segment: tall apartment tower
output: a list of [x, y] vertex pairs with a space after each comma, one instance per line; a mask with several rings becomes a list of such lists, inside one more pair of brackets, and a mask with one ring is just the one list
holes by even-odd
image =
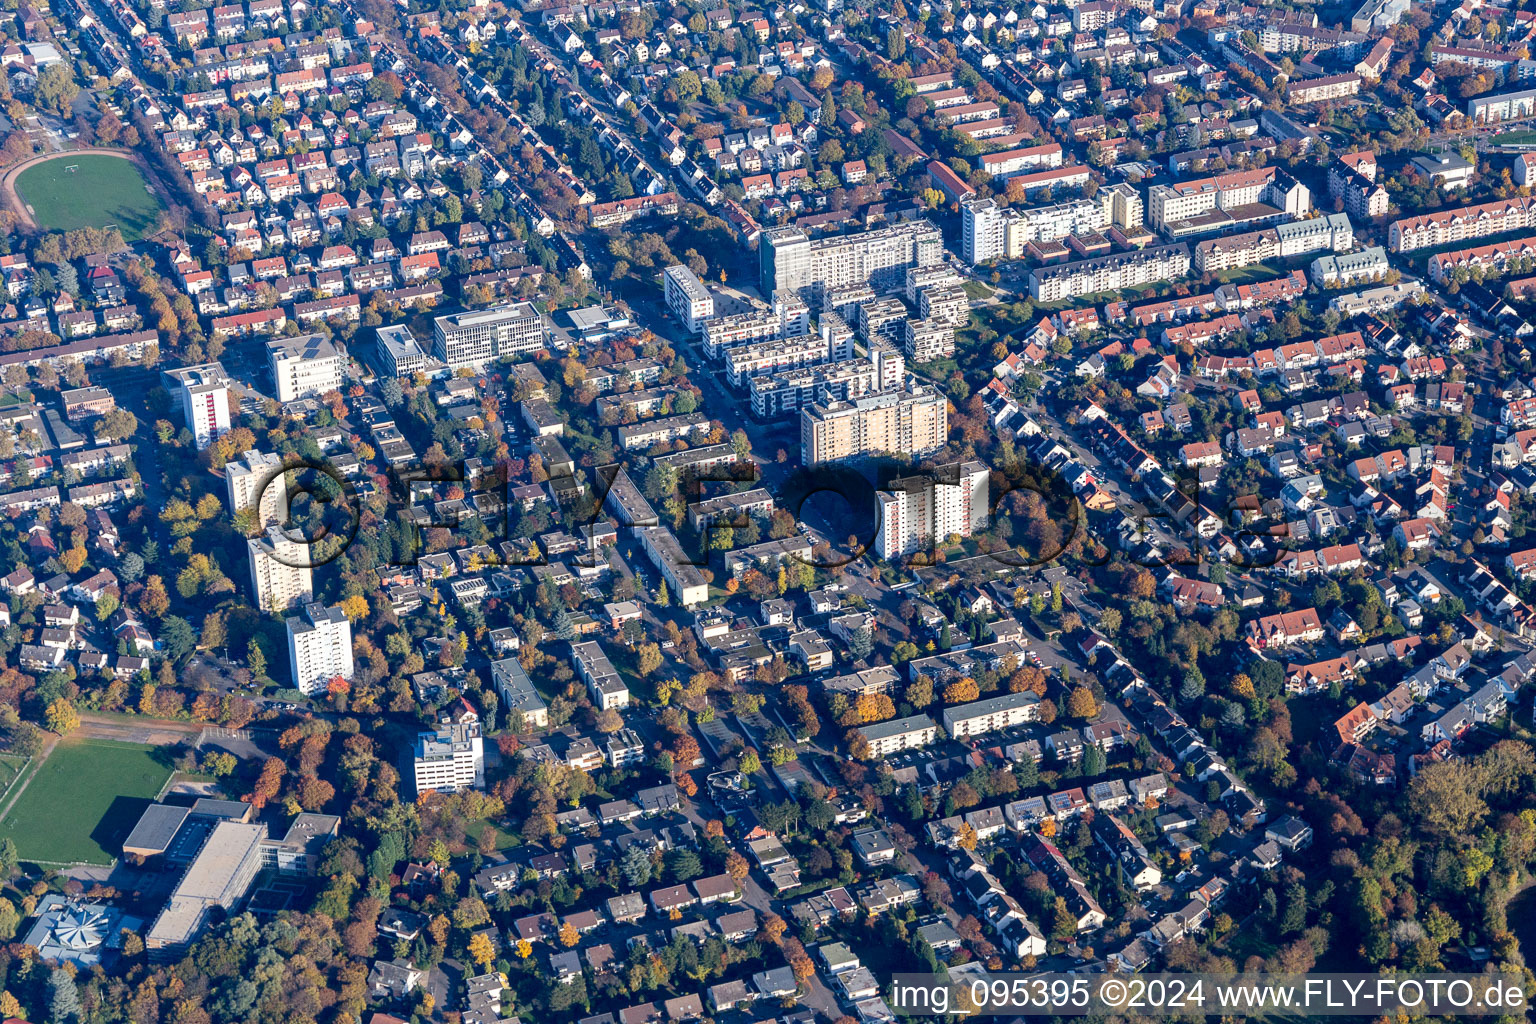
[[880, 513], [880, 523], [875, 542], [877, 555], [887, 559], [908, 555], [927, 548], [951, 536], [967, 537], [987, 525], [989, 518], [989, 470], [980, 462], [970, 461], [938, 467], [927, 474], [895, 479], [877, 495]]
[[288, 499], [281, 455], [258, 452], [253, 449], [244, 453], [238, 461], [232, 459], [225, 467], [227, 489], [232, 515], [237, 516], [244, 510], [259, 504], [256, 525], [263, 529], [271, 525], [283, 525], [288, 519]]
[[1140, 193], [1135, 187], [1127, 183], [1122, 182], [1107, 186], [1101, 190], [1099, 197], [1104, 204], [1105, 222], [1111, 225], [1126, 230], [1137, 229], [1143, 227], [1145, 214], [1144, 202]]
[[962, 258], [973, 266], [1006, 254], [1006, 235], [1009, 219], [1005, 211], [991, 198], [981, 199], [971, 199], [961, 204], [962, 224]]
[[232, 425], [227, 374], [218, 362], [163, 371], [163, 378], [168, 388], [176, 398], [186, 424], [193, 434], [196, 448], [205, 449], [219, 437], [230, 430]]
[[284, 612], [313, 599], [309, 544], [289, 539], [278, 526], [269, 526], [262, 536], [248, 540], [248, 555], [254, 601], [261, 610]]
[[327, 607], [316, 601], [303, 606], [301, 615], [287, 618], [286, 625], [290, 668], [295, 687], [307, 696], [325, 692], [331, 680], [338, 677], [350, 681], [354, 674], [350, 623], [339, 606]]

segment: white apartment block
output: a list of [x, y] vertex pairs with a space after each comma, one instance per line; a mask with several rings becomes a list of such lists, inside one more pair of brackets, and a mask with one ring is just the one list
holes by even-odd
[[[1148, 192], [1147, 203], [1148, 223], [1169, 238], [1212, 229], [1205, 223], [1217, 210], [1232, 217], [1262, 216], [1267, 213], [1261, 204], [1269, 204], [1268, 214], [1273, 215], [1276, 211], [1294, 218], [1304, 216], [1311, 211], [1310, 189], [1287, 177], [1282, 178], [1273, 167], [1236, 171], [1210, 177], [1175, 183], [1153, 185]], [[1189, 223], [1193, 218], [1202, 218], [1201, 222]]]
[[1494, 95], [1475, 96], [1467, 101], [1466, 113], [1475, 123], [1495, 123], [1508, 120], [1527, 118], [1536, 113], [1536, 89], [1530, 89]]
[[958, 328], [968, 324], [970, 315], [970, 301], [963, 288], [957, 285], [949, 286], [933, 286], [922, 289], [916, 300], [920, 319], [937, 321]]
[[231, 429], [231, 420], [228, 379], [221, 364], [211, 363], [164, 371], [167, 382], [177, 399], [183, 416], [199, 450], [205, 449], [215, 440]]
[[1095, 197], [1071, 200], [1047, 206], [1028, 208], [1003, 208], [991, 199], [970, 200], [962, 205], [962, 257], [972, 265], [999, 258], [1020, 258], [1029, 242], [1054, 241], [1071, 236], [1082, 236], [1116, 227], [1126, 230], [1139, 228], [1143, 225], [1144, 207], [1140, 193], [1130, 184], [1119, 183], [1102, 189]]
[[1307, 104], [1343, 98], [1359, 94], [1362, 79], [1359, 74], [1351, 72], [1342, 74], [1309, 79], [1304, 79], [1288, 84], [1287, 91], [1287, 102], [1294, 104]]
[[[1397, 220], [1389, 226], [1388, 247], [1393, 252], [1407, 252], [1536, 227], [1536, 199], [1528, 197], [1512, 197], [1507, 199], [1431, 212]], [[1523, 161], [1517, 159], [1516, 167], [1522, 166]]]
[[1330, 29], [1307, 24], [1300, 19], [1284, 21], [1276, 19], [1268, 22], [1256, 31], [1262, 49], [1267, 53], [1292, 53], [1298, 51], [1306, 53], [1323, 50], [1335, 51], [1340, 59], [1353, 59], [1363, 47], [1368, 38], [1362, 33]]
[[338, 606], [328, 607], [316, 602], [304, 605], [301, 615], [287, 618], [286, 624], [290, 670], [294, 686], [307, 696], [325, 692], [331, 680], [339, 678], [349, 681], [353, 678], [354, 668], [350, 622]]
[[752, 343], [729, 349], [726, 353], [726, 375], [732, 386], [743, 388], [754, 376], [827, 362], [827, 348], [825, 340], [818, 334], [807, 334], [797, 337]]
[[883, 758], [904, 750], [920, 748], [935, 742], [938, 728], [932, 718], [926, 715], [917, 715], [859, 727], [856, 731], [866, 739], [871, 757]]
[[942, 716], [944, 728], [951, 738], [960, 739], [1037, 720], [1039, 699], [1033, 692], [1025, 691], [985, 699], [944, 709]]
[[1252, 265], [1274, 259], [1283, 259], [1323, 250], [1342, 252], [1352, 248], [1354, 243], [1353, 228], [1346, 214], [1338, 213], [1304, 220], [1285, 223], [1257, 231], [1202, 240], [1194, 247], [1194, 266], [1199, 273], [1215, 273], [1232, 268]]
[[900, 298], [893, 295], [862, 303], [859, 309], [859, 334], [868, 344], [900, 344], [902, 336], [902, 325], [908, 316], [907, 308]]
[[940, 449], [947, 441], [947, 398], [933, 387], [914, 382], [901, 390], [874, 393], [853, 400], [818, 403], [801, 410], [802, 461], [805, 465], [884, 453], [924, 454]]
[[715, 317], [715, 304], [713, 296], [708, 289], [688, 267], [679, 264], [668, 267], [663, 273], [664, 297], [668, 308], [690, 334], [698, 334], [702, 329], [704, 322]]
[[248, 450], [237, 460], [230, 460], [225, 467], [226, 484], [232, 516], [237, 516], [246, 509], [258, 505], [256, 523], [260, 528], [286, 523], [288, 515], [288, 499], [282, 457], [276, 454]]
[[452, 793], [467, 789], [483, 789], [485, 782], [483, 742], [479, 720], [472, 719], [467, 722], [448, 724], [436, 731], [424, 731], [418, 734], [412, 753], [413, 782], [418, 796], [428, 791]]
[[1098, 197], [1105, 205], [1105, 220], [1108, 225], [1126, 230], [1138, 229], [1144, 225], [1145, 206], [1141, 193], [1134, 187], [1124, 182], [1110, 185], [1101, 189]]
[[906, 299], [907, 303], [917, 303], [921, 292], [931, 289], [941, 289], [949, 287], [962, 288], [963, 280], [953, 267], [946, 263], [931, 266], [909, 268], [905, 276]]
[[1030, 273], [1029, 284], [1032, 297], [1039, 302], [1053, 302], [1061, 299], [1102, 292], [1108, 292], [1155, 282], [1177, 279], [1188, 275], [1191, 264], [1189, 247], [1185, 242], [1110, 255], [1069, 263], [1035, 268]]
[[807, 304], [790, 292], [774, 293], [772, 304], [767, 308], [708, 320], [702, 326], [705, 352], [710, 359], [720, 360], [728, 350], [742, 345], [801, 337], [810, 334], [810, 312]]
[[751, 378], [750, 385], [753, 414], [760, 419], [768, 419], [798, 411], [826, 397], [836, 401], [850, 401], [872, 393], [899, 389], [905, 379], [905, 361], [900, 351], [875, 345], [866, 356]]
[[479, 370], [494, 361], [537, 351], [547, 343], [544, 319], [530, 303], [517, 303], [480, 311], [465, 311], [438, 316], [434, 320], [434, 357], [455, 369], [467, 367]]
[[277, 526], [269, 526], [263, 536], [248, 539], [248, 558], [254, 601], [259, 609], [274, 612], [284, 612], [313, 599], [309, 544], [289, 539]]
[[902, 323], [902, 337], [904, 352], [914, 363], [923, 364], [952, 355], [955, 350], [955, 329], [952, 324], [931, 320], [906, 319]]
[[936, 468], [929, 473], [891, 480], [885, 489], [877, 492], [880, 520], [875, 542], [876, 553], [883, 559], [897, 558], [927, 549], [951, 536], [968, 537], [989, 522], [989, 469], [979, 462], [971, 461]]
[[980, 155], [980, 169], [996, 179], [1005, 180], [1011, 176], [1062, 167], [1062, 148], [1057, 142], [1044, 145]]
[[543, 729], [549, 726], [548, 706], [517, 659], [510, 657], [491, 662], [491, 682], [500, 697], [500, 702], [509, 723], [513, 721], [511, 715], [520, 715], [524, 726], [535, 729]]
[[621, 709], [629, 706], [630, 694], [621, 677], [597, 641], [571, 644], [571, 656], [578, 674], [587, 685], [594, 705], [600, 710]]
[[943, 260], [943, 243], [939, 228], [924, 219], [860, 233], [812, 240], [804, 231], [791, 227], [764, 230], [759, 240], [760, 288], [765, 295], [780, 291], [796, 294], [808, 301], [818, 298], [824, 291], [864, 283], [880, 293], [901, 289], [907, 268], [936, 265]]
[[303, 398], [318, 396], [341, 388], [346, 358], [339, 348], [323, 335], [313, 334], [299, 337], [273, 339], [267, 343], [268, 362], [274, 381], [277, 400], [284, 403]]
[[1372, 283], [1383, 279], [1390, 269], [1385, 249], [1380, 246], [1373, 246], [1357, 252], [1325, 256], [1314, 261], [1310, 268], [1310, 276], [1314, 284], [1321, 288], [1342, 288], [1361, 283]]
[[[861, 283], [818, 291], [819, 305], [819, 314], [823, 316], [829, 312], [834, 313], [850, 323], [856, 321], [859, 307], [865, 302], [874, 300], [876, 296], [875, 291], [866, 284]], [[941, 264], [928, 268], [908, 268], [909, 281], [912, 270], [948, 269]]]
[[1169, 222], [1186, 220], [1210, 211], [1257, 204], [1265, 187], [1275, 179], [1275, 168], [1235, 171], [1220, 175], [1176, 183], [1153, 185], [1148, 192], [1148, 211], [1150, 224], [1161, 232]]

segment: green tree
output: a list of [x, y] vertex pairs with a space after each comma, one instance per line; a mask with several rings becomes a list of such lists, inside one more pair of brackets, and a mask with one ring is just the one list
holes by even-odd
[[260, 678], [265, 675], [267, 664], [265, 654], [256, 639], [252, 638], [247, 644], [246, 659], [253, 676]]
[[[33, 99], [36, 106], [65, 118], [71, 117], [71, 105], [80, 92], [68, 63], [61, 62], [50, 65], [39, 72], [34, 88]], [[78, 1008], [78, 995], [75, 1002]]]
[[1107, 764], [1104, 752], [1095, 744], [1088, 744], [1085, 749], [1083, 758], [1082, 769], [1083, 775], [1090, 778], [1099, 776], [1106, 770]]
[[81, 1004], [78, 990], [70, 973], [62, 969], [55, 969], [49, 974], [46, 986], [50, 1024], [76, 1024], [80, 1020]]
[[628, 849], [622, 857], [620, 868], [626, 882], [633, 888], [642, 887], [650, 881], [652, 874], [652, 865], [649, 853], [641, 845], [637, 844]]

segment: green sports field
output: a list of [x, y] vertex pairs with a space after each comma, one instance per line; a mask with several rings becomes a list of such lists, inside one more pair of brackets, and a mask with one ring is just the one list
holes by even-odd
[[173, 771], [153, 758], [155, 747], [99, 740], [60, 740], [29, 782], [14, 806], [0, 823], [0, 836], [12, 838], [22, 859], [51, 863], [111, 863], [120, 852], [122, 843], [146, 806], [157, 796]]
[[82, 228], [116, 226], [127, 241], [134, 241], [153, 230], [163, 206], [158, 197], [150, 191], [138, 167], [130, 160], [108, 155], [83, 153], [45, 161], [22, 172], [14, 182], [18, 196], [31, 210], [33, 217], [41, 229], [65, 231]]

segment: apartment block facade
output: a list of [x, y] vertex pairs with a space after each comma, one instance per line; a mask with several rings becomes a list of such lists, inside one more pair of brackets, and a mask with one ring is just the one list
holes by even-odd
[[324, 693], [333, 679], [352, 680], [354, 673], [350, 622], [338, 606], [328, 607], [317, 602], [304, 605], [300, 615], [287, 618], [286, 625], [290, 668], [295, 687], [307, 696]]
[[820, 305], [826, 292], [850, 285], [866, 284], [878, 292], [892, 292], [903, 286], [907, 268], [936, 265], [943, 260], [943, 244], [940, 229], [925, 219], [859, 233], [812, 240], [802, 229], [789, 227], [765, 230], [759, 240], [760, 288], [764, 295], [779, 292], [796, 295], [806, 302]]
[[884, 453], [924, 454], [941, 448], [947, 440], [947, 398], [933, 387], [914, 383], [901, 390], [879, 392], [848, 401], [837, 401], [815, 404], [801, 411], [802, 458], [805, 465]]

